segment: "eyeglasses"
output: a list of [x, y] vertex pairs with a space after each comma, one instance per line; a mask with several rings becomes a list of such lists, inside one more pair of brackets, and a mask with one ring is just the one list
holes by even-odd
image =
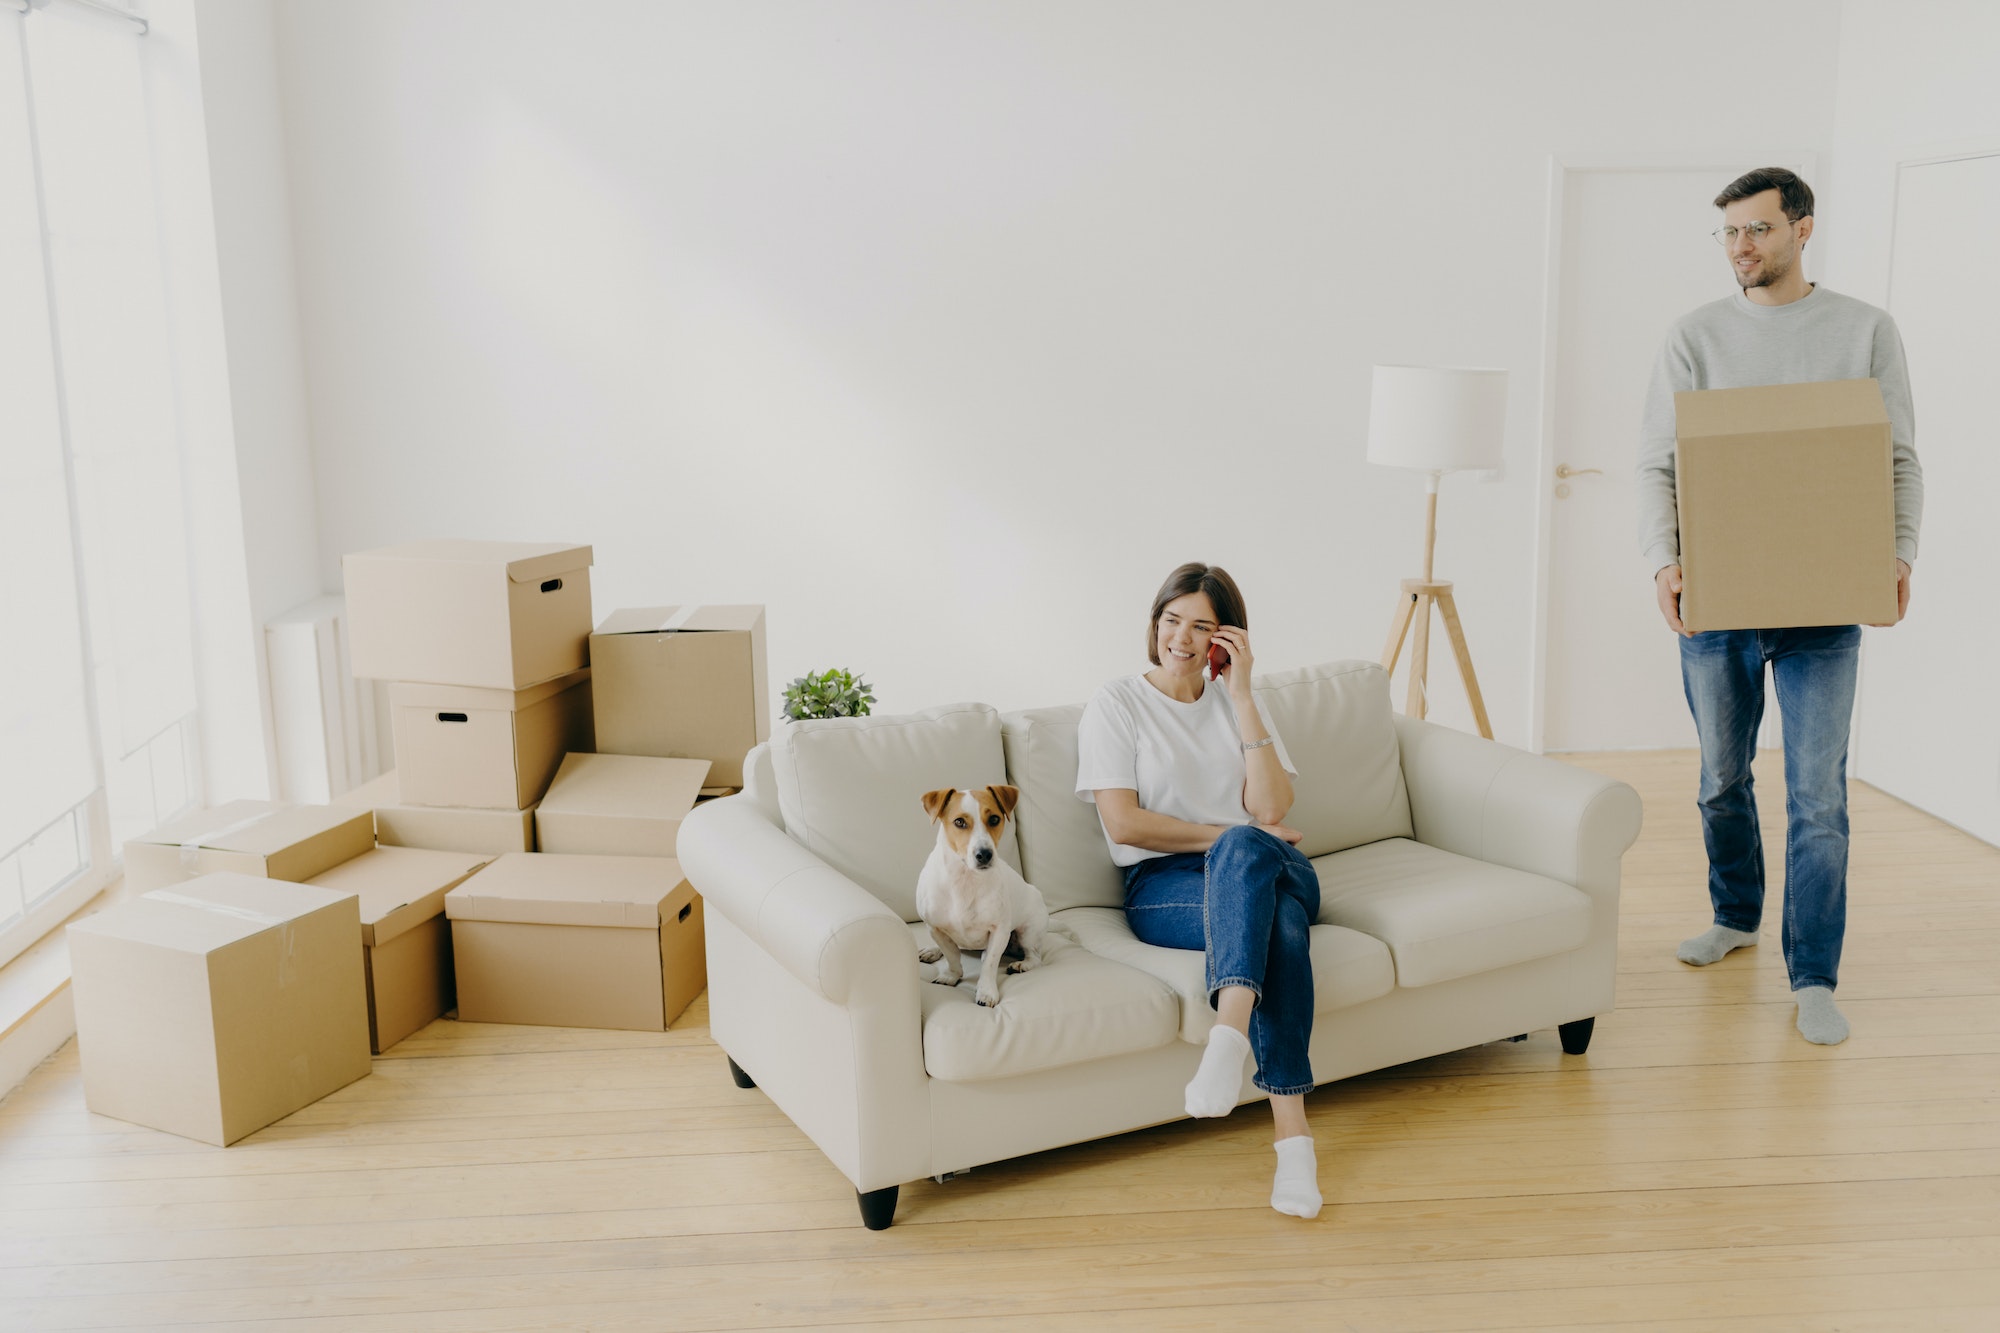
[[1753, 243], [1760, 242], [1779, 225], [1762, 221], [1755, 221], [1742, 228], [1731, 226], [1724, 226], [1711, 233], [1717, 242], [1725, 247], [1734, 244], [1741, 234], [1747, 234]]

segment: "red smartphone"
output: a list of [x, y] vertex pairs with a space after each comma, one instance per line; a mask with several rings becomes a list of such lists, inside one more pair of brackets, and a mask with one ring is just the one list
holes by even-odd
[[1219, 641], [1211, 641], [1208, 653], [1209, 680], [1214, 680], [1218, 678], [1221, 669], [1228, 665], [1230, 659], [1226, 651]]

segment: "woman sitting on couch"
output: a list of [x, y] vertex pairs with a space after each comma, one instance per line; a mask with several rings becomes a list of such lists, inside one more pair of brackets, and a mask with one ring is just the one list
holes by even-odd
[[[1269, 1094], [1278, 1140], [1272, 1207], [1308, 1219], [1320, 1210], [1314, 1150], [1303, 1099], [1313, 1086], [1307, 1050], [1315, 1008], [1308, 935], [1320, 902], [1313, 865], [1294, 847], [1301, 835], [1280, 822], [1292, 806], [1295, 768], [1251, 690], [1252, 658], [1243, 599], [1233, 579], [1219, 567], [1190, 562], [1172, 572], [1153, 600], [1146, 641], [1152, 670], [1104, 684], [1088, 704], [1079, 725], [1078, 796], [1095, 802], [1113, 857], [1125, 874], [1125, 910], [1135, 936], [1149, 945], [1205, 951], [1207, 996], [1219, 1015], [1185, 1099], [1189, 1116], [1224, 1117], [1235, 1107], [1245, 1059], [1255, 1053], [1254, 1085]], [[1212, 643], [1228, 655], [1218, 680], [1206, 675]]]

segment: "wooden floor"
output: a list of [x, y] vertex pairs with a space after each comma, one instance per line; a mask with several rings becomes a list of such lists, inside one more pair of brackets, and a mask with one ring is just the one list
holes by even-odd
[[[1310, 1224], [1268, 1209], [1269, 1115], [1247, 1107], [1225, 1122], [1180, 1123], [905, 1187], [893, 1229], [865, 1232], [848, 1185], [762, 1096], [732, 1086], [699, 1002], [674, 1033], [653, 1036], [438, 1022], [375, 1062], [375, 1074], [224, 1152], [86, 1113], [73, 1043], [0, 1104], [0, 1328], [695, 1329], [950, 1322], [950, 1327], [1485, 1329], [1997, 1329], [2000, 1317], [2000, 852], [1856, 784], [1849, 925], [1840, 997], [1855, 1034], [1840, 1048], [1811, 1047], [1795, 1034], [1772, 908], [1765, 943], [1700, 972], [1673, 961], [1675, 942], [1708, 923], [1691, 754], [1575, 756], [1642, 791], [1647, 828], [1627, 860], [1618, 1011], [1600, 1019], [1588, 1056], [1564, 1059], [1550, 1031], [1331, 1084], [1309, 1098], [1328, 1207]], [[1777, 759], [1760, 759], [1770, 849], [1783, 846]]]

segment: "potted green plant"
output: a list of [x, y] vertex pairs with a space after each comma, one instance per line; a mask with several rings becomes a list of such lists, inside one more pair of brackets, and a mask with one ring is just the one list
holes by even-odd
[[820, 672], [807, 674], [790, 682], [784, 690], [784, 712], [787, 720], [822, 718], [859, 717], [868, 715], [875, 697], [869, 684], [854, 674], [842, 669], [834, 668]]

